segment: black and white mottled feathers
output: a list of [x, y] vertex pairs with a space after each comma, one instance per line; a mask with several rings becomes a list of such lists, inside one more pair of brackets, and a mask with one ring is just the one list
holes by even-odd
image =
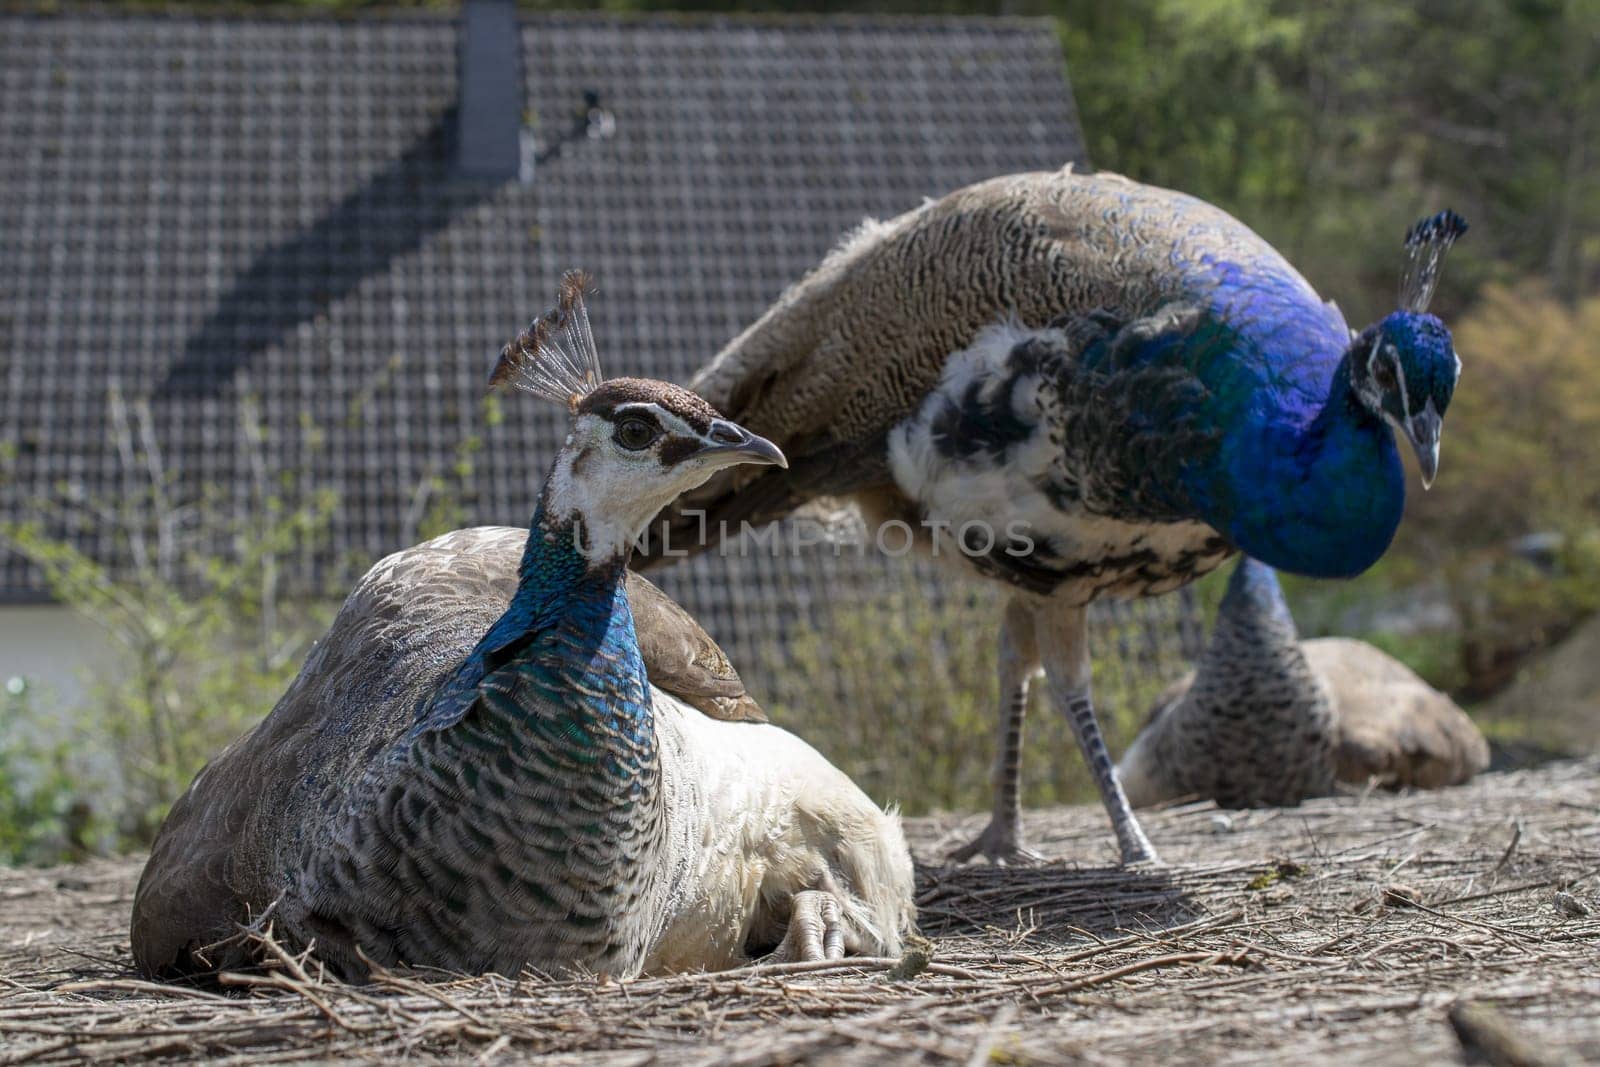
[[[1134, 360], [1128, 338], [1139, 330], [1123, 330], [1114, 317], [1102, 312], [1063, 327], [1029, 330], [1008, 323], [982, 329], [971, 346], [951, 357], [940, 380], [913, 415], [890, 431], [886, 439], [889, 468], [900, 491], [916, 502], [916, 515], [926, 528], [947, 533], [977, 570], [1026, 591], [1085, 603], [1101, 595], [1138, 596], [1172, 589], [1213, 567], [1233, 550], [1216, 532], [1187, 518], [1145, 475], [1153, 464], [1201, 461], [1215, 445], [1215, 436], [1180, 416], [1152, 419], [1150, 410], [1173, 410], [1195, 396], [1198, 383], [1166, 366]], [[995, 530], [997, 515], [1010, 520], [1004, 530]]]

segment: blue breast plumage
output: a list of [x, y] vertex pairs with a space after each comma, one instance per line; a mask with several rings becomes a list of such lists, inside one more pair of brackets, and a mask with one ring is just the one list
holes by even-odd
[[1061, 236], [1074, 255], [1117, 273], [1118, 288], [1101, 290], [1105, 304], [1087, 312], [1065, 312], [1043, 329], [995, 323], [945, 363], [939, 383], [889, 436], [891, 467], [899, 489], [939, 523], [1016, 522], [1037, 545], [1026, 557], [975, 556], [979, 566], [1053, 594], [1078, 584], [1081, 597], [1159, 593], [1217, 565], [1234, 546], [1284, 570], [1327, 577], [1353, 575], [1370, 566], [1391, 541], [1404, 505], [1403, 474], [1391, 429], [1357, 403], [1348, 381], [1349, 326], [1280, 255], [1243, 225], [1199, 200], [1117, 180], [1089, 185], [1084, 197], [1100, 200], [1099, 223]]

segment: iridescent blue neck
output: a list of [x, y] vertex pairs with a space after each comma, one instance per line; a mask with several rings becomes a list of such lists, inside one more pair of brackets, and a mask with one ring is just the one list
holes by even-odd
[[630, 737], [651, 733], [650, 695], [625, 590], [626, 553], [595, 564], [579, 551], [579, 533], [572, 523], [550, 519], [542, 501], [530, 523], [530, 534], [519, 569], [519, 586], [506, 609], [430, 701], [417, 710], [417, 729], [438, 729], [461, 721], [491, 673], [517, 671], [522, 685], [547, 696], [549, 706], [570, 705], [575, 711], [622, 727]]
[[542, 499], [530, 521], [530, 533], [519, 567], [519, 586], [506, 611], [485, 636], [482, 643], [492, 648], [518, 637], [531, 626], [550, 622], [575, 603], [614, 599], [622, 587], [627, 560], [625, 553], [595, 563], [580, 551], [585, 539], [579, 521], [559, 521], [551, 518]]
[[1322, 301], [1300, 275], [1273, 253], [1231, 260], [1208, 254], [1192, 265], [1189, 280], [1199, 324], [1184, 335], [1155, 337], [1139, 347], [1155, 353], [1170, 345], [1204, 389], [1187, 410], [1160, 412], [1165, 419], [1183, 419], [1203, 445], [1183, 457], [1168, 495], [1250, 555], [1277, 569], [1318, 577], [1350, 577], [1366, 569], [1385, 552], [1399, 523], [1404, 501], [1403, 471], [1390, 427], [1357, 401], [1352, 384], [1351, 331], [1337, 308]]
[[1348, 351], [1333, 372], [1324, 403], [1310, 420], [1282, 419], [1246, 430], [1225, 449], [1225, 475], [1235, 490], [1229, 502], [1233, 507], [1209, 520], [1243, 551], [1271, 567], [1313, 577], [1348, 578], [1364, 572], [1388, 549], [1404, 509], [1404, 475], [1391, 428], [1359, 403], [1352, 387]]

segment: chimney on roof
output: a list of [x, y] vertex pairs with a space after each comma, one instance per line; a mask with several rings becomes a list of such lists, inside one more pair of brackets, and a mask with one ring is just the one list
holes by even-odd
[[521, 165], [521, 134], [523, 103], [523, 79], [521, 38], [515, 12], [515, 0], [463, 0], [459, 63], [456, 143], [454, 169], [458, 177], [500, 181], [517, 180]]

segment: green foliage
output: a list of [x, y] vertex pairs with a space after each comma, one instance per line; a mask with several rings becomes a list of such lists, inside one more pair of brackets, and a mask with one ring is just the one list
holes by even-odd
[[1455, 340], [1463, 361], [1462, 382], [1448, 416], [1440, 490], [1415, 500], [1408, 518], [1408, 541], [1415, 552], [1447, 541], [1452, 554], [1496, 548], [1508, 539], [1534, 530], [1595, 528], [1600, 522], [1600, 362], [1600, 296], [1564, 305], [1545, 286], [1529, 283], [1514, 287], [1489, 286], [1473, 309], [1454, 324]]
[[1337, 298], [1356, 320], [1368, 321], [1392, 305], [1401, 231], [1412, 218], [1449, 204], [1463, 211], [1475, 225], [1446, 276], [1442, 307], [1457, 306], [1483, 279], [1539, 272], [1566, 298], [1592, 290], [1600, 280], [1600, 189], [1591, 162], [1600, 148], [1600, 126], [1589, 119], [1600, 91], [1600, 5], [1589, 0], [1508, 5], [1488, 0], [1397, 5], [1368, 0], [1340, 0], [1312, 5], [1256, 0], [1064, 0], [1045, 6], [1057, 16], [1092, 161], [1098, 166], [1194, 193], [1233, 211], [1280, 247], [1324, 293]]
[[61, 858], [77, 858], [89, 852], [91, 832], [91, 813], [81, 795], [81, 779], [70, 746], [65, 741], [43, 742], [44, 725], [39, 721], [32, 702], [32, 688], [23, 677], [6, 678], [0, 697], [0, 864], [49, 862]]
[[[986, 811], [992, 799], [989, 774], [999, 732], [997, 657], [999, 601], [991, 589], [958, 589], [937, 601], [919, 584], [905, 582], [863, 601], [835, 605], [815, 628], [794, 636], [786, 653], [748, 672], [775, 682], [769, 709], [774, 721], [804, 737], [881, 803], [898, 803], [908, 815], [940, 809]], [[1034, 682], [1030, 716], [1025, 723], [1024, 804], [1093, 800], [1096, 791], [1065, 718], [1051, 711], [1042, 678]], [[1124, 662], [1109, 654], [1095, 658], [1095, 701], [1110, 747], [1117, 753], [1132, 739], [1161, 688], [1187, 665], [1177, 653], [1175, 635], [1161, 635], [1158, 658]], [[1091, 635], [1095, 648], [1104, 654], [1122, 633], [1115, 620], [1102, 619]]]
[[[1433, 680], [1476, 699], [1508, 681], [1522, 657], [1560, 637], [1583, 617], [1600, 608], [1600, 454], [1600, 296], [1563, 304], [1546, 285], [1526, 283], [1513, 287], [1488, 285], [1474, 308], [1455, 322], [1455, 339], [1464, 363], [1462, 382], [1446, 419], [1440, 481], [1431, 493], [1410, 493], [1407, 517], [1386, 567], [1351, 585], [1352, 593], [1381, 597], [1385, 584], [1411, 576], [1429, 576], [1442, 583], [1460, 623], [1453, 665], [1436, 654], [1418, 667]], [[1534, 561], [1512, 552], [1516, 540], [1530, 534], [1552, 535], [1550, 559]]]
[[[167, 809], [205, 761], [272, 705], [297, 670], [304, 650], [326, 621], [326, 613], [297, 596], [292, 610], [283, 610], [278, 561], [312, 549], [324, 538], [336, 499], [328, 490], [301, 489], [293, 478], [271, 482], [260, 463], [251, 505], [243, 510], [212, 496], [183, 511], [195, 535], [181, 538], [167, 477], [157, 456], [141, 449], [150, 413], [142, 406], [130, 407], [114, 392], [109, 403], [121, 454], [147, 481], [108, 500], [93, 500], [67, 485], [56, 498], [35, 501], [41, 519], [0, 522], [0, 542], [34, 562], [54, 598], [102, 627], [122, 654], [116, 669], [76, 724], [73, 752], [80, 771], [63, 777], [59, 738], [11, 738], [4, 759], [12, 773], [23, 767], [55, 774], [54, 784], [28, 803], [69, 810], [105, 824], [115, 847], [146, 845]], [[114, 576], [109, 564], [86, 555], [64, 531], [91, 520], [125, 561]], [[38, 810], [15, 808], [0, 813], [1, 833], [33, 840], [49, 826]], [[259, 456], [260, 429], [248, 399], [241, 405], [241, 431]], [[27, 820], [30, 810], [42, 820], [36, 827]]]

